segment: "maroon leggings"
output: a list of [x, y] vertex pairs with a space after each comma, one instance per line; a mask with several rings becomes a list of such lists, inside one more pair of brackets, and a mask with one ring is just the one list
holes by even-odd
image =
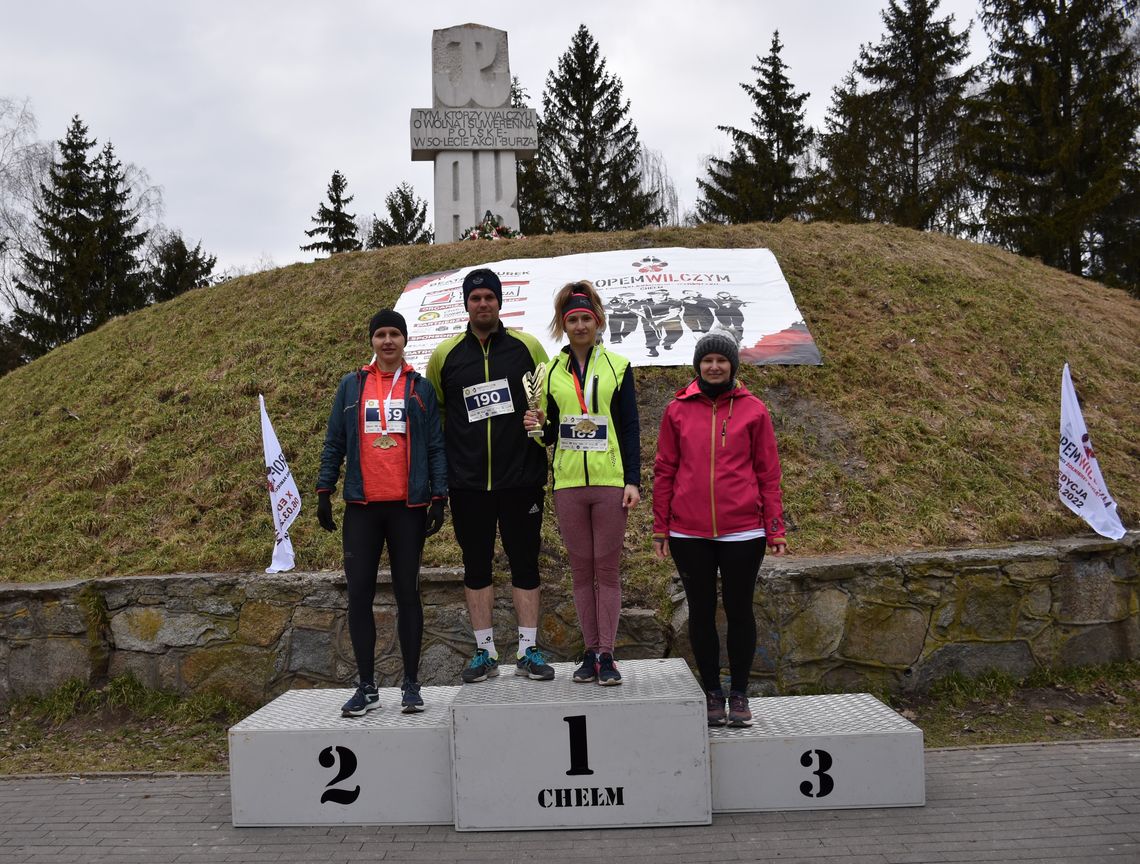
[[621, 606], [621, 590], [619, 566], [628, 513], [622, 506], [624, 487], [590, 486], [556, 490], [553, 496], [560, 532], [565, 543], [572, 572], [574, 601], [586, 649], [601, 653], [613, 653]]

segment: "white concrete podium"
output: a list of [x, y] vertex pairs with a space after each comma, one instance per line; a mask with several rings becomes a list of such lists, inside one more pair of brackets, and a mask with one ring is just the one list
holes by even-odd
[[757, 698], [749, 701], [755, 721], [752, 727], [709, 729], [713, 812], [922, 806], [925, 802], [923, 731], [868, 694], [837, 694], [833, 695]]
[[462, 688], [452, 703], [452, 754], [455, 826], [458, 831], [541, 829], [693, 824], [711, 823], [709, 748], [703, 692], [682, 659], [618, 661], [624, 684], [612, 688], [572, 682], [573, 663], [556, 663], [554, 681], [534, 681], [514, 675], [512, 665], [504, 665], [499, 677]]
[[350, 689], [291, 690], [279, 697], [229, 729], [232, 818], [234, 826], [353, 824], [445, 824], [453, 822], [450, 751], [450, 704], [460, 687], [423, 687], [424, 713], [400, 714], [400, 691], [396, 688], [380, 688], [380, 707], [359, 718], [341, 718], [340, 707], [354, 692]]
[[232, 817], [234, 826], [353, 824], [453, 824], [459, 831], [623, 827], [662, 824], [709, 824], [713, 812], [918, 806], [925, 804], [923, 732], [867, 693], [751, 699], [752, 728], [707, 728], [704, 693], [682, 659], [619, 661], [625, 683], [613, 688], [572, 682], [573, 663], [555, 664], [556, 679], [545, 682], [516, 677], [508, 660], [498, 677], [473, 685], [423, 688], [424, 713], [400, 714], [398, 689], [381, 688], [381, 708], [359, 718], [341, 718], [340, 709], [352, 690], [290, 690], [229, 729]]

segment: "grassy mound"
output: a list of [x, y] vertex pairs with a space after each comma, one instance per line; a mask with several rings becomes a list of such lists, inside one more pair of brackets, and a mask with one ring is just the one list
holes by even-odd
[[[1060, 370], [1068, 360], [1107, 481], [1127, 524], [1134, 525], [1140, 501], [1140, 304], [1127, 295], [985, 246], [891, 227], [783, 223], [551, 237], [383, 250], [345, 255], [238, 279], [120, 318], [0, 380], [0, 581], [38, 581], [117, 574], [259, 569], [268, 564], [272, 534], [262, 463], [257, 394], [263, 394], [303, 495], [314, 486], [328, 408], [339, 376], [367, 360], [366, 321], [415, 275], [492, 260], [660, 246], [771, 248], [825, 358], [823, 367], [744, 367], [741, 377], [771, 408], [781, 449], [791, 549], [800, 554], [938, 547], [1086, 533], [1086, 527], [1059, 504], [1055, 489]], [[692, 375], [688, 367], [637, 369], [646, 491], [650, 490], [658, 420], [670, 395]], [[625, 564], [633, 591], [655, 593], [667, 568], [652, 562], [649, 550], [651, 516], [648, 501], [632, 515]], [[300, 569], [340, 568], [339, 537], [319, 530], [311, 496], [292, 532]], [[427, 544], [424, 565], [456, 564], [460, 557], [448, 526]], [[561, 567], [561, 545], [549, 511], [545, 549], [551, 567]]]

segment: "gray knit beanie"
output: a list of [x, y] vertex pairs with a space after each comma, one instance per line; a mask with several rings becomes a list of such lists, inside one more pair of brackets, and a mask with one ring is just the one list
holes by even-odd
[[716, 326], [699, 340], [696, 347], [693, 360], [693, 366], [699, 378], [700, 372], [700, 361], [705, 355], [713, 353], [720, 354], [729, 360], [731, 368], [731, 375], [735, 379], [739, 365], [739, 348], [735, 335], [730, 331], [719, 326]]

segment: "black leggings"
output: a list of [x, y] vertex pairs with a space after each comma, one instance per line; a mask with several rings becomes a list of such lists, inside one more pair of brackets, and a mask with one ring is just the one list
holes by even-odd
[[720, 639], [716, 628], [717, 572], [719, 568], [723, 604], [727, 620], [727, 646], [732, 690], [746, 692], [757, 640], [753, 601], [758, 572], [765, 553], [765, 538], [743, 541], [722, 541], [670, 537], [669, 548], [682, 580], [689, 608], [689, 638], [704, 690], [709, 691], [720, 689]]
[[405, 676], [417, 680], [423, 629], [423, 614], [419, 589], [419, 575], [427, 508], [407, 506], [403, 501], [346, 505], [343, 523], [343, 544], [345, 573], [348, 589], [348, 625], [360, 681], [374, 684], [374, 663], [376, 632], [372, 608], [375, 594], [379, 564], [384, 545], [388, 545], [393, 591], [397, 607], [397, 629]]

